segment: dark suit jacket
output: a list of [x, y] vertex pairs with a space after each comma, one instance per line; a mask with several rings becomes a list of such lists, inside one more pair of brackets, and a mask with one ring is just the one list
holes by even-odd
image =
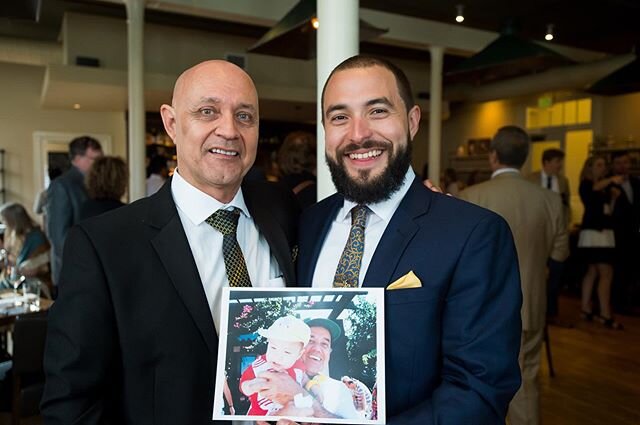
[[633, 202], [629, 199], [622, 186], [617, 186], [621, 192], [620, 196], [616, 199], [613, 212], [614, 228], [616, 235], [616, 246], [626, 250], [635, 250], [640, 236], [640, 178], [633, 176], [628, 178], [632, 189], [633, 197]]
[[[503, 424], [508, 404], [520, 385], [518, 361], [521, 326], [521, 296], [517, 260], [511, 233], [505, 221], [494, 213], [454, 198], [431, 192], [416, 179], [391, 219], [374, 254], [364, 280], [364, 287], [384, 287], [411, 271], [421, 280], [422, 288], [385, 290], [386, 348], [386, 383], [387, 423], [403, 425], [453, 424]], [[307, 287], [312, 279], [315, 265], [332, 221], [343, 204], [342, 196], [335, 195], [304, 211], [301, 221], [298, 266], [299, 283]]]
[[[46, 382], [41, 408], [45, 424], [164, 424], [169, 425], [210, 424], [213, 411], [215, 376], [218, 342], [213, 320], [199, 275], [171, 193], [171, 184], [166, 184], [157, 194], [82, 222], [70, 231], [65, 248], [59, 296], [50, 313], [44, 365]], [[297, 211], [293, 197], [266, 183], [243, 186], [245, 200], [257, 226], [268, 242], [288, 285], [295, 280], [290, 248], [296, 237]]]
[[78, 168], [72, 166], [69, 170], [59, 177], [52, 181], [47, 192], [46, 217], [47, 221], [46, 225], [47, 233], [52, 245], [52, 259], [51, 263], [52, 271], [52, 278], [55, 284], [59, 282], [59, 277], [62, 261], [63, 247], [68, 230], [80, 220], [80, 209], [82, 205], [88, 198], [87, 192], [85, 187], [84, 176]]

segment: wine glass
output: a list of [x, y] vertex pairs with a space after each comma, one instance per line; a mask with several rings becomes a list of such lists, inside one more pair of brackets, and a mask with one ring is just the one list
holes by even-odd
[[15, 305], [21, 305], [22, 303], [18, 301], [18, 289], [23, 283], [26, 279], [27, 278], [23, 275], [18, 276], [16, 275], [9, 275], [11, 276], [10, 281], [14, 289]]

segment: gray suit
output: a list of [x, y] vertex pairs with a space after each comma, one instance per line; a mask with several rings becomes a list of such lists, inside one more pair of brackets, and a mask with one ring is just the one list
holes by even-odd
[[461, 198], [489, 209], [501, 215], [508, 223], [514, 236], [520, 269], [523, 300], [521, 313], [523, 330], [520, 354], [520, 364], [522, 371], [522, 386], [514, 398], [509, 408], [509, 417], [512, 425], [538, 424], [538, 391], [536, 379], [539, 367], [547, 300], [546, 295], [546, 264], [549, 257], [557, 261], [563, 261], [568, 255], [568, 236], [560, 196], [528, 181], [516, 172], [504, 172], [486, 182], [466, 188], [460, 195]]
[[57, 286], [61, 267], [63, 247], [67, 232], [71, 227], [79, 221], [80, 217], [80, 207], [88, 198], [84, 182], [84, 176], [78, 168], [72, 166], [69, 170], [52, 182], [47, 192], [47, 207], [46, 226], [52, 249], [52, 261], [51, 263], [53, 283]]

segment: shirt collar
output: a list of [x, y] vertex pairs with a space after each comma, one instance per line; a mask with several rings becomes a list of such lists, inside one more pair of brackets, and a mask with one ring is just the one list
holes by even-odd
[[501, 168], [496, 170], [492, 173], [491, 178], [494, 178], [498, 176], [499, 175], [506, 173], [513, 173], [520, 174], [520, 172], [518, 169], [509, 167], [504, 167], [506, 168]]
[[241, 187], [229, 204], [224, 204], [207, 194], [198, 189], [181, 177], [177, 169], [171, 181], [171, 189], [173, 197], [177, 207], [185, 214], [194, 225], [198, 225], [205, 221], [211, 214], [220, 209], [227, 209], [238, 208], [247, 217], [251, 217], [244, 200]]
[[[415, 173], [410, 166], [405, 175], [403, 183], [397, 191], [393, 193], [389, 199], [373, 204], [367, 204], [372, 213], [388, 223], [391, 219], [397, 208], [409, 189], [415, 177]], [[359, 204], [345, 199], [342, 209], [339, 214], [338, 217], [344, 221], [352, 222], [350, 217], [351, 209]]]

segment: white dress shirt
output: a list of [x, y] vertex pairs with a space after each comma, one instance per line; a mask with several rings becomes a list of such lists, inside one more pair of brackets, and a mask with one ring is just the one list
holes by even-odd
[[509, 167], [503, 167], [505, 168], [500, 168], [494, 171], [491, 176], [492, 179], [501, 174], [508, 173], [515, 173], [520, 174], [520, 172], [518, 169]]
[[547, 188], [547, 183], [548, 177], [551, 177], [551, 190], [557, 193], [561, 193], [560, 192], [558, 177], [556, 176], [549, 176], [543, 171], [545, 170], [541, 170], [541, 185], [543, 188]]
[[[322, 248], [314, 271], [312, 285], [314, 287], [329, 288], [333, 287], [333, 283], [338, 263], [347, 241], [351, 228], [351, 209], [358, 204], [351, 201], [346, 200], [333, 221]], [[368, 216], [365, 228], [365, 236], [364, 251], [359, 276], [359, 287], [363, 282], [374, 253], [390, 220], [409, 189], [415, 177], [414, 171], [410, 167], [404, 177], [403, 185], [388, 200], [374, 204], [367, 205], [371, 211]]]
[[178, 214], [187, 237], [215, 324], [215, 328], [219, 333], [222, 288], [229, 285], [222, 250], [223, 235], [204, 221], [218, 209], [228, 209], [237, 208], [241, 210], [237, 230], [237, 239], [243, 254], [253, 287], [284, 287], [284, 280], [278, 264], [272, 255], [268, 243], [258, 230], [246, 206], [241, 188], [229, 204], [223, 204], [191, 185], [176, 170], [171, 181], [172, 195], [178, 210]]

